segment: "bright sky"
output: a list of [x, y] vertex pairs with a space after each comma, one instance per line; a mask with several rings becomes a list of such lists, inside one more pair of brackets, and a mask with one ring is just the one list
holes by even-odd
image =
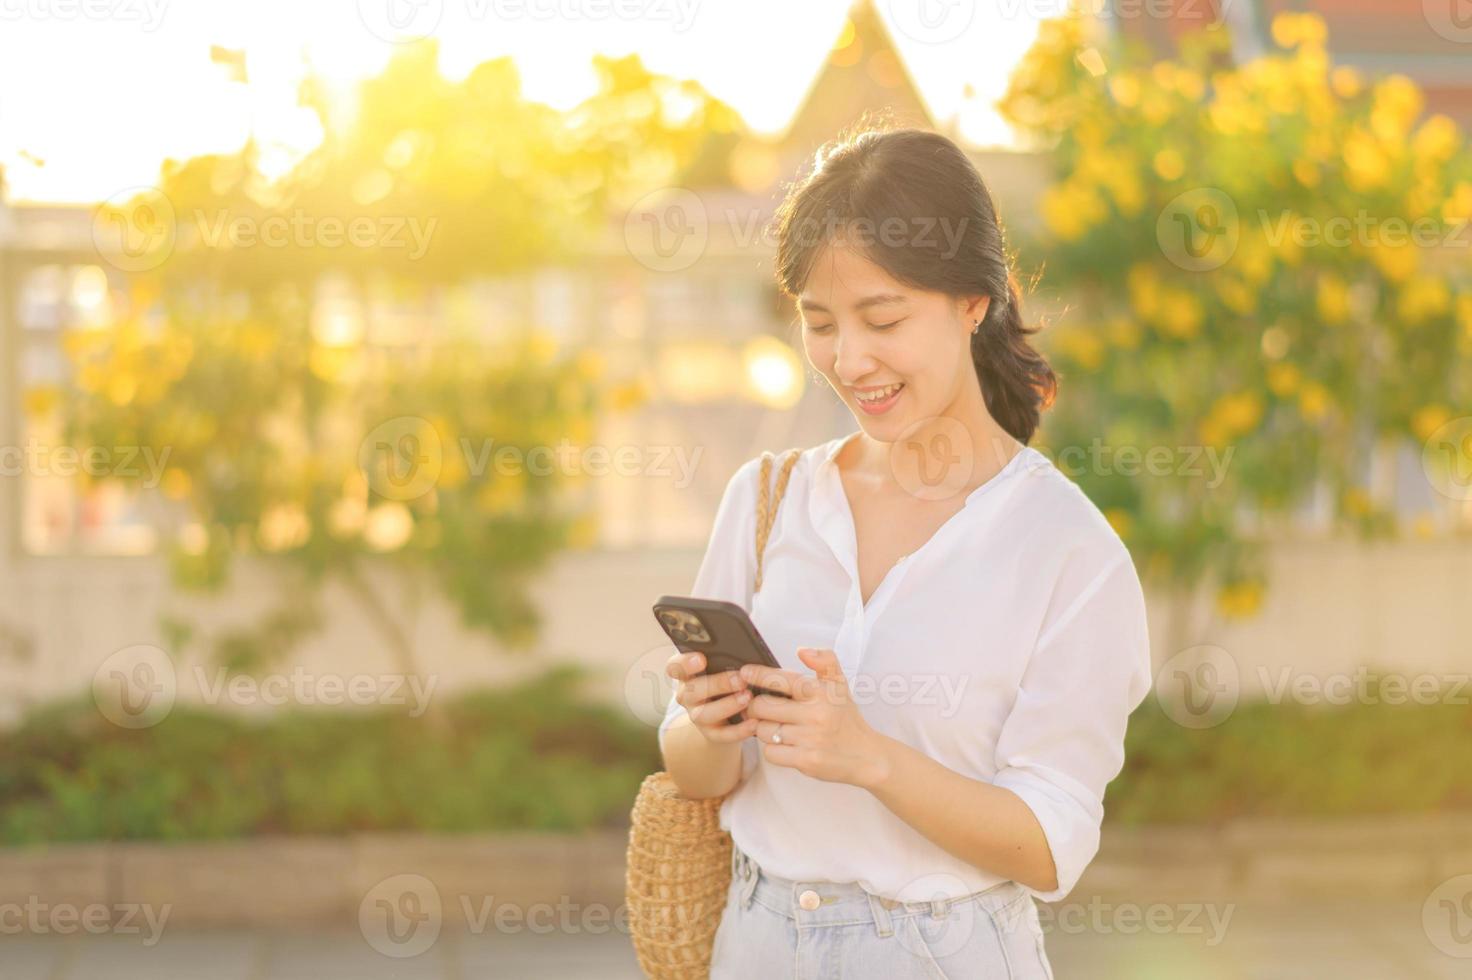
[[[849, 0], [0, 0], [0, 157], [14, 201], [96, 201], [133, 186], [154, 184], [162, 159], [237, 149], [253, 129], [264, 142], [278, 144], [282, 168], [321, 136], [312, 115], [294, 105], [296, 87], [308, 64], [340, 84], [379, 71], [396, 46], [389, 38], [431, 32], [439, 39], [443, 72], [456, 79], [481, 61], [509, 53], [517, 59], [527, 97], [565, 108], [592, 91], [591, 55], [638, 52], [652, 71], [701, 82], [713, 95], [733, 105], [759, 132], [780, 131], [797, 107], [841, 29]], [[875, 0], [908, 69], [939, 121], [959, 112], [962, 135], [975, 143], [1009, 145], [1011, 134], [989, 105], [1004, 92], [1007, 74], [1035, 36], [1038, 15], [1056, 15], [1065, 2], [976, 3], [972, 0]], [[241, 87], [209, 59], [211, 44], [246, 50], [251, 85]], [[963, 104], [963, 89], [970, 83], [976, 98]]]

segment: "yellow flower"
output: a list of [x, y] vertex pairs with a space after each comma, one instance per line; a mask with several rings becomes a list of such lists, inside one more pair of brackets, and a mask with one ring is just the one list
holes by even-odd
[[1405, 282], [1418, 268], [1418, 249], [1409, 242], [1401, 242], [1394, 245], [1380, 243], [1369, 250], [1373, 261], [1387, 279], [1395, 283]]
[[1397, 295], [1397, 314], [1404, 323], [1413, 324], [1446, 313], [1452, 300], [1446, 282], [1438, 277], [1419, 275], [1407, 282]]
[[1127, 274], [1127, 283], [1130, 293], [1130, 301], [1133, 308], [1140, 317], [1147, 320], [1153, 320], [1159, 308], [1160, 302], [1160, 285], [1155, 271], [1148, 263], [1138, 262], [1132, 266]]
[[1138, 104], [1140, 95], [1140, 85], [1138, 80], [1133, 74], [1125, 73], [1112, 78], [1109, 83], [1109, 90], [1116, 103], [1127, 108], [1132, 108]]
[[1464, 181], [1458, 181], [1452, 193], [1444, 203], [1442, 209], [1443, 217], [1449, 222], [1472, 220], [1472, 182]]
[[1292, 171], [1295, 178], [1303, 187], [1311, 189], [1319, 185], [1320, 179], [1319, 170], [1314, 164], [1307, 160], [1300, 159], [1293, 162]]
[[26, 415], [34, 417], [49, 414], [58, 402], [58, 391], [55, 385], [36, 385], [27, 388], [23, 397], [23, 409]]
[[1418, 440], [1424, 443], [1428, 440], [1434, 432], [1452, 418], [1452, 412], [1446, 405], [1434, 404], [1421, 407], [1413, 415], [1411, 421], [1411, 427]]
[[1164, 331], [1172, 336], [1184, 339], [1190, 339], [1198, 333], [1202, 323], [1204, 313], [1201, 302], [1192, 293], [1182, 290], [1172, 290], [1164, 296], [1159, 311], [1157, 322]]
[[1127, 537], [1132, 525], [1132, 519], [1130, 514], [1121, 508], [1109, 508], [1104, 511], [1104, 515], [1117, 534], [1122, 538]]
[[1371, 111], [1371, 128], [1380, 139], [1388, 143], [1394, 143], [1404, 138], [1413, 122], [1422, 110], [1424, 101], [1419, 88], [1413, 81], [1404, 75], [1395, 74], [1386, 77], [1378, 82], [1373, 89], [1373, 101]]
[[1342, 99], [1350, 99], [1359, 94], [1363, 87], [1363, 83], [1360, 75], [1355, 69], [1345, 66], [1335, 67], [1331, 74], [1331, 85], [1335, 94]]
[[1317, 283], [1316, 298], [1316, 307], [1320, 320], [1327, 324], [1336, 324], [1345, 321], [1349, 314], [1348, 288], [1342, 279], [1330, 272], [1321, 273]]
[[1246, 618], [1252, 616], [1261, 608], [1264, 591], [1262, 585], [1257, 582], [1248, 581], [1228, 584], [1220, 589], [1217, 596], [1217, 609], [1226, 618]]
[[1256, 294], [1251, 288], [1236, 279], [1219, 275], [1214, 282], [1214, 286], [1220, 299], [1232, 311], [1245, 316], [1256, 308]]
[[181, 500], [187, 497], [192, 487], [192, 480], [189, 473], [176, 467], [170, 467], [164, 471], [160, 486], [162, 492], [172, 500]]
[[[1106, 326], [1107, 335], [1111, 343], [1122, 349], [1131, 350], [1138, 347], [1142, 332], [1139, 323], [1130, 317], [1119, 316], [1111, 319]], [[1472, 300], [1472, 295], [1467, 298]]]
[[1076, 362], [1086, 370], [1096, 370], [1102, 362], [1105, 351], [1104, 342], [1094, 330], [1083, 327], [1075, 327], [1062, 333], [1058, 338], [1057, 343], [1061, 352]]
[[1262, 399], [1256, 392], [1244, 391], [1221, 397], [1213, 407], [1212, 414], [1228, 433], [1229, 437], [1246, 433], [1255, 427], [1261, 419], [1263, 408]]
[[1327, 414], [1330, 402], [1328, 391], [1322, 384], [1316, 381], [1311, 380], [1304, 383], [1299, 394], [1299, 407], [1304, 417], [1312, 421], [1320, 420]]
[[1441, 162], [1452, 157], [1457, 150], [1460, 135], [1456, 124], [1448, 116], [1437, 114], [1427, 119], [1417, 130], [1411, 141], [1412, 153], [1419, 159]]
[[1153, 170], [1162, 180], [1171, 181], [1177, 180], [1184, 174], [1185, 165], [1180, 153], [1173, 148], [1168, 147], [1156, 153], [1152, 162]]
[[1361, 193], [1368, 192], [1384, 185], [1390, 176], [1390, 159], [1381, 144], [1375, 137], [1355, 127], [1346, 138], [1343, 151], [1347, 182], [1352, 190]]
[[1281, 398], [1286, 398], [1296, 392], [1300, 384], [1302, 376], [1299, 368], [1292, 363], [1280, 362], [1270, 366], [1267, 371], [1267, 379], [1270, 390], [1277, 396]]

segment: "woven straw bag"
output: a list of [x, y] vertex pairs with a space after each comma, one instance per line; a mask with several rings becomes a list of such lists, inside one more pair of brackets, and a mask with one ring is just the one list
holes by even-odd
[[[719, 825], [720, 798], [693, 800], [680, 797], [671, 776], [663, 771], [646, 776], [633, 806], [626, 864], [626, 899], [631, 937], [642, 969], [653, 980], [700, 980], [708, 978], [715, 934], [718, 929], [731, 874], [732, 840]], [[790, 450], [783, 461], [775, 489], [769, 496], [768, 484], [773, 458], [770, 453], [762, 454], [756, 528], [756, 565], [754, 591], [759, 591], [762, 581], [762, 559], [765, 545], [799, 450]]]

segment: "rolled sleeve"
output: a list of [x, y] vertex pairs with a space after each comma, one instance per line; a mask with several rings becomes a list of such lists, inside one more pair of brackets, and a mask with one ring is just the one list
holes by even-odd
[[1043, 830], [1055, 864], [1058, 888], [1048, 892], [1029, 889], [1038, 899], [1052, 902], [1067, 896], [1099, 848], [1105, 788], [1123, 767], [1126, 721], [1151, 687], [1151, 667], [1144, 597], [1134, 566], [1122, 544], [1116, 557], [1080, 590], [1066, 590], [1060, 602], [1065, 608], [1044, 627], [1019, 686], [1018, 695], [997, 739], [995, 785], [1011, 790], [1031, 809]]
[[[705, 552], [689, 594], [694, 597], [732, 602], [750, 613], [755, 571], [756, 484], [760, 463], [758, 456], [740, 466], [727, 483], [717, 510]], [[685, 709], [672, 697], [659, 727], [660, 736], [684, 713]]]

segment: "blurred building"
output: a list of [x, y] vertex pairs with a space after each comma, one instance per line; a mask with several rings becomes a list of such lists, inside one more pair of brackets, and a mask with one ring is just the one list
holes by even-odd
[[[1143, 40], [1162, 55], [1171, 53], [1180, 35], [1217, 23], [1227, 23], [1233, 32], [1234, 56], [1239, 61], [1260, 55], [1273, 47], [1270, 34], [1273, 17], [1282, 12], [1312, 12], [1323, 18], [1327, 29], [1328, 51], [1334, 63], [1359, 69], [1368, 77], [1399, 73], [1415, 81], [1425, 94], [1427, 111], [1444, 113], [1464, 127], [1472, 126], [1472, 12], [1462, 0], [1313, 0], [1165, 0], [1159, 4], [1105, 2], [1101, 7], [1115, 14], [1112, 22], [1121, 33]], [[1169, 10], [1170, 16], [1144, 16], [1145, 10]]]

